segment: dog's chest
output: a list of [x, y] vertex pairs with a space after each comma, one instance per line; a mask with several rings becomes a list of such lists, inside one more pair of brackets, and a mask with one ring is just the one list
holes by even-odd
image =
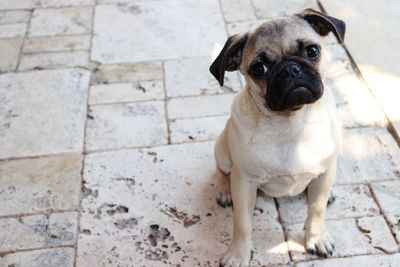
[[303, 191], [312, 179], [314, 179], [327, 170], [336, 154], [338, 145], [335, 139], [335, 132], [329, 119], [325, 119], [311, 123], [307, 123], [304, 127], [284, 133], [278, 131], [263, 135], [259, 132], [264, 130], [262, 127], [255, 129], [247, 136], [247, 140], [243, 143], [241, 159], [241, 168], [249, 175], [250, 179], [254, 180], [265, 193], [272, 196], [278, 197], [286, 195], [295, 195]]

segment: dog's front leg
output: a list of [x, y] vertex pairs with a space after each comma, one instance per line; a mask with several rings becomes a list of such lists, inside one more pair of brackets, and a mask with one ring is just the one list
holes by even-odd
[[252, 217], [255, 205], [257, 193], [257, 186], [248, 180], [246, 176], [240, 173], [233, 167], [231, 174], [231, 191], [233, 202], [234, 224], [233, 238], [228, 250], [221, 260], [220, 266], [229, 267], [242, 267], [249, 266], [252, 250]]
[[309, 184], [308, 189], [308, 214], [305, 227], [306, 233], [306, 248], [309, 253], [327, 257], [328, 255], [332, 255], [334, 246], [333, 247], [333, 242], [328, 232], [325, 227], [325, 216], [327, 204], [332, 186], [334, 182], [336, 174], [336, 161], [327, 171]]

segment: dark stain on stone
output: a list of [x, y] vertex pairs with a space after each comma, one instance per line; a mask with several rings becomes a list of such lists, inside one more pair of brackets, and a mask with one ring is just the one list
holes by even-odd
[[88, 235], [91, 235], [91, 231], [88, 229], [82, 229], [81, 233]]
[[119, 219], [114, 222], [114, 224], [118, 229], [122, 230], [126, 228], [132, 228], [136, 226], [137, 226], [138, 222], [136, 218], [131, 218], [127, 219]]
[[182, 211], [177, 210], [177, 208], [173, 207], [169, 207], [164, 213], [172, 217], [174, 217], [182, 222], [184, 227], [187, 228], [195, 224], [199, 223], [201, 219], [199, 215], [190, 215]]

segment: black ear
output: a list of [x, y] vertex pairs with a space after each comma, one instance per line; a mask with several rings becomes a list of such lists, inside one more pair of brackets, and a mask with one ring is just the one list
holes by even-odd
[[346, 27], [345, 22], [339, 19], [333, 17], [327, 16], [327, 15], [312, 9], [306, 9], [297, 15], [307, 21], [317, 33], [319, 33], [322, 37], [330, 33], [328, 32], [333, 32], [335, 36], [336, 36], [340, 43], [343, 43], [345, 34]]
[[221, 86], [223, 86], [224, 78], [225, 71], [234, 71], [238, 69], [240, 65], [242, 58], [242, 54], [243, 48], [247, 40], [248, 34], [237, 34], [229, 37], [224, 46], [222, 50], [210, 67], [210, 71], [214, 77], [218, 80]]

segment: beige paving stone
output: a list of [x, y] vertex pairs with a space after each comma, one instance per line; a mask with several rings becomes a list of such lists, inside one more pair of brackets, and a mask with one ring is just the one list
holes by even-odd
[[208, 57], [204, 57], [202, 58], [197, 58], [183, 59], [167, 61], [164, 66], [165, 70], [166, 88], [167, 96], [173, 97], [203, 95], [223, 93], [236, 92], [242, 89], [237, 72], [226, 72], [224, 87], [220, 87], [219, 83], [211, 74], [208, 69], [212, 62], [212, 60]]
[[372, 266], [382, 266], [400, 267], [400, 253], [390, 255], [371, 255], [350, 257], [346, 258], [326, 259], [300, 263], [296, 264], [296, 267], [336, 267], [351, 266], [355, 267]]
[[13, 71], [14, 71], [17, 65], [18, 61], [19, 54], [22, 44], [23, 40], [20, 38], [14, 38], [10, 39], [0, 39], [0, 51], [2, 51], [0, 54], [0, 72]]
[[346, 130], [344, 134], [342, 150], [339, 156], [338, 163], [338, 167], [336, 184], [356, 183], [360, 183], [368, 181], [375, 181], [391, 179], [397, 179], [399, 175], [400, 157], [400, 152], [398, 147], [393, 138], [386, 129], [374, 128], [361, 128], [357, 129]]
[[210, 116], [214, 116], [229, 115], [230, 111], [230, 107], [235, 94], [223, 94], [219, 95], [215, 95], [194, 97], [190, 97], [170, 99], [168, 102], [168, 114], [170, 119], [185, 118], [199, 117]]
[[113, 64], [101, 65], [96, 68], [92, 78], [92, 83], [96, 84], [99, 83], [113, 83], [130, 82], [134, 82], [146, 80], [159, 80], [163, 78], [163, 71], [161, 62], [141, 62], [143, 63], [125, 64]]
[[14, 24], [6, 24], [0, 25], [0, 38], [7, 38], [18, 37], [22, 37], [24, 36], [26, 31], [27, 25], [26, 23], [16, 23]]
[[0, 75], [0, 148], [0, 158], [10, 158], [43, 155], [82, 151], [84, 126], [86, 115], [86, 99], [90, 74], [87, 70], [53, 70], [6, 74]]
[[[346, 257], [367, 254], [382, 254], [384, 249], [389, 251], [396, 250], [397, 246], [382, 216], [376, 216], [357, 219], [346, 219], [327, 221], [326, 224], [327, 229], [330, 233], [335, 243], [335, 249], [332, 257]], [[288, 245], [293, 261], [316, 259], [317, 257], [307, 253], [305, 253], [304, 245], [304, 223], [299, 224], [288, 226]]]
[[30, 70], [53, 69], [66, 68], [79, 67], [88, 68], [89, 62], [89, 56], [88, 52], [84, 51], [76, 51], [72, 52], [61, 52], [43, 53], [27, 54], [23, 54], [21, 60], [18, 70]]
[[171, 139], [172, 143], [192, 142], [201, 141], [207, 141], [216, 140], [221, 133], [224, 128], [229, 117], [225, 116], [220, 116], [216, 117], [194, 118], [186, 119], [182, 119], [172, 120], [170, 123]]
[[167, 134], [164, 105], [164, 101], [152, 101], [154, 102], [133, 103], [105, 105], [90, 106], [89, 119], [87, 123], [86, 138], [85, 148], [90, 151], [106, 149], [111, 149], [160, 145], [167, 143]]
[[218, 1], [212, 0], [197, 1], [193, 0], [184, 1], [176, 0], [167, 0], [163, 1], [142, 1], [124, 5], [96, 5], [94, 24], [94, 33], [92, 55], [92, 59], [101, 63], [136, 62], [155, 60], [170, 59], [181, 57], [187, 57], [206, 56], [210, 55], [213, 49], [217, 50], [222, 47], [226, 39], [226, 33], [222, 17], [220, 13]]
[[160, 80], [156, 80], [152, 81], [145, 81], [134, 83], [124, 83], [106, 84], [94, 85], [90, 87], [89, 104], [104, 104], [113, 103], [130, 102], [152, 100], [162, 100], [165, 98], [163, 82]]
[[53, 213], [48, 216], [44, 215], [38, 215], [26, 216], [18, 218], [4, 218], [0, 219], [0, 238], [2, 241], [0, 244], [0, 252], [2, 253], [15, 251], [16, 250], [29, 249], [67, 245], [74, 245], [76, 234], [78, 216], [78, 212], [66, 212], [62, 213]]
[[398, 36], [400, 25], [398, 18], [400, 14], [399, 2], [395, 0], [387, 1], [374, 1], [372, 0], [364, 1], [361, 6], [358, 1], [353, 0], [349, 1], [342, 1], [322, 0], [321, 3], [329, 14], [335, 16], [339, 17], [346, 21], [346, 44], [363, 76], [390, 120], [396, 123], [400, 121], [400, 111], [397, 100], [400, 98], [400, 92], [398, 89], [400, 86], [400, 70], [397, 63], [400, 61], [400, 55], [397, 51], [400, 44]]
[[84, 50], [89, 50], [91, 42], [91, 35], [77, 35], [75, 36], [57, 36], [35, 37], [29, 37], [25, 39], [23, 50], [24, 53], [51, 52], [69, 51]]
[[46, 157], [31, 159], [25, 159], [6, 161], [0, 162], [0, 200], [3, 204], [0, 208], [0, 216], [23, 214], [43, 211], [69, 209], [77, 209], [79, 205], [80, 185], [81, 177], [80, 173], [82, 168], [81, 164], [82, 160], [81, 156], [76, 154], [70, 154], [68, 155]]
[[249, 32], [247, 31], [253, 30], [267, 20], [264, 19], [259, 19], [261, 20], [257, 20], [239, 21], [235, 22], [227, 23], [227, 27], [228, 33], [230, 36], [235, 34]]
[[[204, 142], [191, 144], [164, 146], [148, 149], [124, 150], [91, 154], [87, 157], [84, 173], [86, 191], [92, 192], [82, 199], [82, 216], [80, 222], [81, 232], [78, 239], [77, 266], [89, 266], [105, 263], [112, 265], [155, 266], [182, 264], [180, 266], [212, 266], [217, 265], [220, 256], [225, 252], [231, 238], [232, 224], [232, 210], [219, 207], [215, 201], [216, 187], [214, 174], [215, 164], [212, 154], [213, 143]], [[256, 249], [253, 263], [273, 264], [289, 262], [289, 260], [282, 230], [277, 221], [277, 212], [272, 199], [259, 196], [254, 217], [254, 241]]]
[[8, 254], [0, 258], [0, 266], [31, 267], [52, 267], [56, 266], [63, 267], [72, 267], [74, 263], [74, 249], [70, 247], [66, 247], [62, 248], [58, 248], [38, 250]]
[[65, 6], [84, 5], [92, 5], [95, 3], [94, 0], [34, 0], [36, 1], [28, 0], [3, 0], [1, 1], [0, 2], [0, 10], [17, 9], [28, 9], [46, 7], [61, 7]]
[[290, 15], [294, 13], [298, 12], [306, 8], [312, 8], [316, 10], [320, 10], [317, 4], [317, 1], [313, 0], [283, 0], [285, 1], [277, 0], [272, 0], [267, 1], [261, 0], [253, 0], [254, 5], [256, 14], [258, 18], [268, 18], [272, 17]]
[[55, 35], [78, 34], [83, 34], [90, 33], [91, 29], [92, 19], [92, 12], [93, 12], [91, 7], [69, 7], [71, 8], [53, 9], [35, 9], [32, 15], [29, 31], [29, 36], [42, 36]]
[[371, 183], [371, 187], [377, 199], [380, 206], [381, 206], [385, 213], [392, 214], [399, 214], [400, 212], [400, 192], [399, 188], [400, 184], [400, 181], [395, 181], [391, 182]]
[[6, 11], [0, 11], [0, 24], [8, 24], [15, 23], [28, 22], [31, 12], [26, 10], [10, 10]]
[[236, 21], [249, 20], [256, 19], [256, 17], [252, 6], [252, 2], [251, 1], [243, 0], [222, 0], [221, 2], [223, 14], [226, 21], [229, 22]]
[[[353, 217], [371, 216], [380, 214], [379, 208], [374, 201], [367, 185], [347, 185], [345, 186], [335, 186], [332, 191], [335, 200], [332, 204], [328, 206], [326, 214], [326, 219], [337, 219]], [[307, 215], [307, 201], [304, 193], [295, 197], [286, 197], [278, 199], [280, 215], [284, 223], [289, 224], [305, 222]]]

